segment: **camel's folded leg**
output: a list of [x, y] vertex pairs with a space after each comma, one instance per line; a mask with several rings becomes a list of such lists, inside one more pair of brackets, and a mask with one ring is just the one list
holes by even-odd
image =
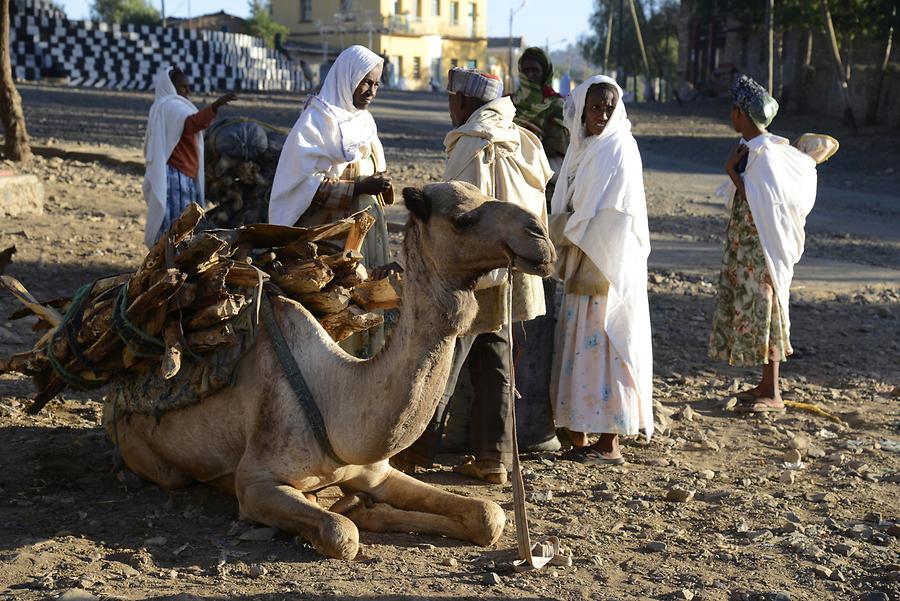
[[494, 543], [502, 533], [506, 518], [502, 509], [492, 501], [465, 497], [444, 491], [390, 468], [390, 473], [377, 484], [370, 486], [366, 480], [345, 482], [340, 487], [346, 491], [356, 491], [370, 494], [374, 503], [359, 495], [349, 495], [334, 505], [330, 510], [347, 516], [363, 529], [374, 531], [414, 532], [441, 535], [468, 541], [484, 546]]
[[325, 510], [316, 504], [308, 500], [304, 493], [292, 487], [274, 482], [255, 482], [242, 486], [238, 482], [237, 493], [240, 506], [241, 517], [297, 534], [308, 540], [317, 551], [327, 556], [342, 559], [353, 559], [358, 551], [358, 530], [354, 523], [346, 517]]

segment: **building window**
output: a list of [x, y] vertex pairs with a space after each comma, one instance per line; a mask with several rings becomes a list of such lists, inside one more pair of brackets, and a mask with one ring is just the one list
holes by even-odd
[[458, 59], [455, 58], [450, 61], [451, 68], [457, 68], [459, 65], [459, 63]]
[[475, 37], [476, 33], [477, 13], [477, 8], [475, 2], [471, 2], [469, 9], [470, 33], [471, 37]]
[[450, 22], [455, 25], [459, 23], [459, 2], [450, 2]]
[[417, 0], [416, 5], [416, 17], [421, 18], [423, 17], [423, 4], [424, 0]]
[[312, 0], [300, 0], [300, 22], [312, 22]]
[[412, 74], [413, 79], [421, 79], [421, 57], [413, 57]]
[[402, 14], [403, 8], [402, 4], [402, 0], [395, 0], [394, 5], [394, 14]]
[[477, 69], [478, 67], [477, 60], [473, 59], [471, 59], [467, 61], [467, 68], [472, 69]]
[[432, 5], [432, 14], [435, 16], [440, 16], [441, 12], [441, 0], [433, 0]]

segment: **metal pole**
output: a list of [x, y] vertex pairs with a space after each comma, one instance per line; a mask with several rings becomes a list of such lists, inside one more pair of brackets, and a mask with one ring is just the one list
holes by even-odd
[[166, 28], [166, 17], [165, 4], [165, 0], [161, 0], [161, 16], [162, 26]]

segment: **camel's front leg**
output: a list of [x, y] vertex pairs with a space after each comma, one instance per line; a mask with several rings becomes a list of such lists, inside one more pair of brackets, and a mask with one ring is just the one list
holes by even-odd
[[237, 493], [242, 519], [247, 519], [297, 534], [309, 541], [318, 552], [330, 557], [349, 560], [354, 558], [358, 551], [358, 529], [351, 520], [346, 517], [325, 510], [309, 500], [302, 492], [292, 487], [274, 482], [256, 482], [242, 485], [238, 480]]
[[502, 533], [506, 518], [502, 509], [493, 501], [471, 498], [447, 492], [417, 480], [390, 467], [385, 464], [372, 467], [372, 472], [340, 485], [345, 492], [354, 491], [366, 493], [372, 497], [371, 501], [360, 495], [349, 495], [334, 505], [330, 510], [347, 516], [363, 529], [382, 532], [393, 531], [441, 535], [472, 542], [482, 546], [493, 544]]

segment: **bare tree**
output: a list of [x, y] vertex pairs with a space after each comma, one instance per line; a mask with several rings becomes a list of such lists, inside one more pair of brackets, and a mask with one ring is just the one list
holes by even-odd
[[5, 131], [4, 152], [6, 159], [28, 162], [32, 157], [21, 100], [13, 80], [10, 49], [10, 0], [0, 0], [0, 117]]
[[884, 56], [880, 66], [877, 84], [869, 105], [866, 120], [867, 124], [874, 125], [877, 121], [879, 104], [883, 89], [885, 77], [889, 63], [892, 48], [894, 31], [893, 22], [893, 18], [896, 17], [897, 7], [894, 5], [891, 15], [892, 19], [887, 32]]

